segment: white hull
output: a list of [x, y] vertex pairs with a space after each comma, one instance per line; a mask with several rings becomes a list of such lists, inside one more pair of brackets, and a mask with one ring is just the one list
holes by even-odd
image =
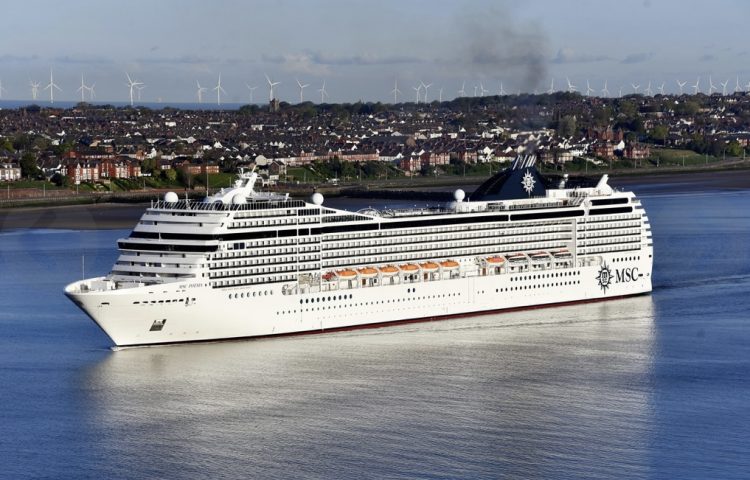
[[[651, 257], [645, 255], [629, 260], [604, 256], [604, 264], [482, 276], [463, 276], [459, 278], [296, 294], [282, 294], [281, 283], [221, 289], [177, 283], [114, 290], [79, 293], [81, 281], [68, 285], [65, 293], [86, 312], [118, 346], [133, 346], [230, 339], [311, 332], [401, 321], [463, 315], [490, 311], [612, 298], [651, 292]], [[601, 272], [604, 267], [608, 267], [608, 275], [603, 282]]]

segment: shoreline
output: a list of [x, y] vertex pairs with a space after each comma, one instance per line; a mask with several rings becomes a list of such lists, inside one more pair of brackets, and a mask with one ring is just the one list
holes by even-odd
[[[149, 202], [124, 204], [120, 203], [102, 203], [36, 207], [21, 207], [0, 209], [0, 231], [24, 229], [59, 229], [82, 230], [117, 229], [130, 229], [135, 226]], [[731, 170], [727, 171], [665, 173], [663, 174], [610, 176], [611, 185], [618, 188], [632, 189], [641, 194], [686, 193], [692, 191], [750, 190], [750, 170]], [[442, 187], [424, 186], [435, 192], [445, 191], [448, 195], [453, 189], [449, 186]], [[418, 187], [403, 192], [407, 199], [409, 192], [424, 191]], [[476, 188], [478, 184], [470, 185], [457, 185], [459, 186]]]

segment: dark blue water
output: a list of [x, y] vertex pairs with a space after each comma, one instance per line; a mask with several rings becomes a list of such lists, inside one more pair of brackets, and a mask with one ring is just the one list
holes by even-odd
[[87, 276], [106, 272], [116, 259], [115, 240], [126, 231], [0, 231], [0, 478], [272, 478], [749, 478], [750, 466], [750, 191], [686, 194], [651, 193], [643, 199], [653, 226], [656, 252], [653, 295], [618, 301], [315, 336], [110, 352], [108, 339], [62, 295], [63, 285], [82, 276], [82, 253]]

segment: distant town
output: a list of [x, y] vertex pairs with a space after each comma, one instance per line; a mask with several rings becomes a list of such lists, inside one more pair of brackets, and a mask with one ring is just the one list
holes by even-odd
[[582, 173], [606, 170], [692, 168], [743, 165], [750, 145], [750, 95], [744, 93], [703, 95], [630, 95], [620, 98], [603, 98], [559, 91], [553, 94], [464, 97], [447, 102], [385, 104], [381, 103], [327, 104], [271, 102], [267, 106], [248, 105], [235, 110], [189, 110], [99, 106], [82, 103], [68, 110], [35, 105], [0, 111], [0, 177], [9, 198], [38, 195], [128, 191], [166, 188], [199, 189], [226, 186], [239, 167], [257, 168], [268, 187], [278, 183], [319, 185], [426, 176], [484, 176], [521, 154], [535, 153], [542, 168], [563, 172]]

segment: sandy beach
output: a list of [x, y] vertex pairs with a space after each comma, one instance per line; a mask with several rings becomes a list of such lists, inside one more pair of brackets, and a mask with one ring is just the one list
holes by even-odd
[[[71, 229], [75, 230], [96, 229], [132, 229], [149, 204], [108, 204], [77, 205], [54, 207], [13, 208], [0, 210], [0, 231], [27, 228]], [[688, 193], [692, 191], [750, 190], [750, 170], [733, 170], [729, 171], [678, 173], [611, 177], [610, 183], [618, 188], [629, 189], [645, 194], [672, 193]], [[445, 188], [447, 192], [452, 188]]]

